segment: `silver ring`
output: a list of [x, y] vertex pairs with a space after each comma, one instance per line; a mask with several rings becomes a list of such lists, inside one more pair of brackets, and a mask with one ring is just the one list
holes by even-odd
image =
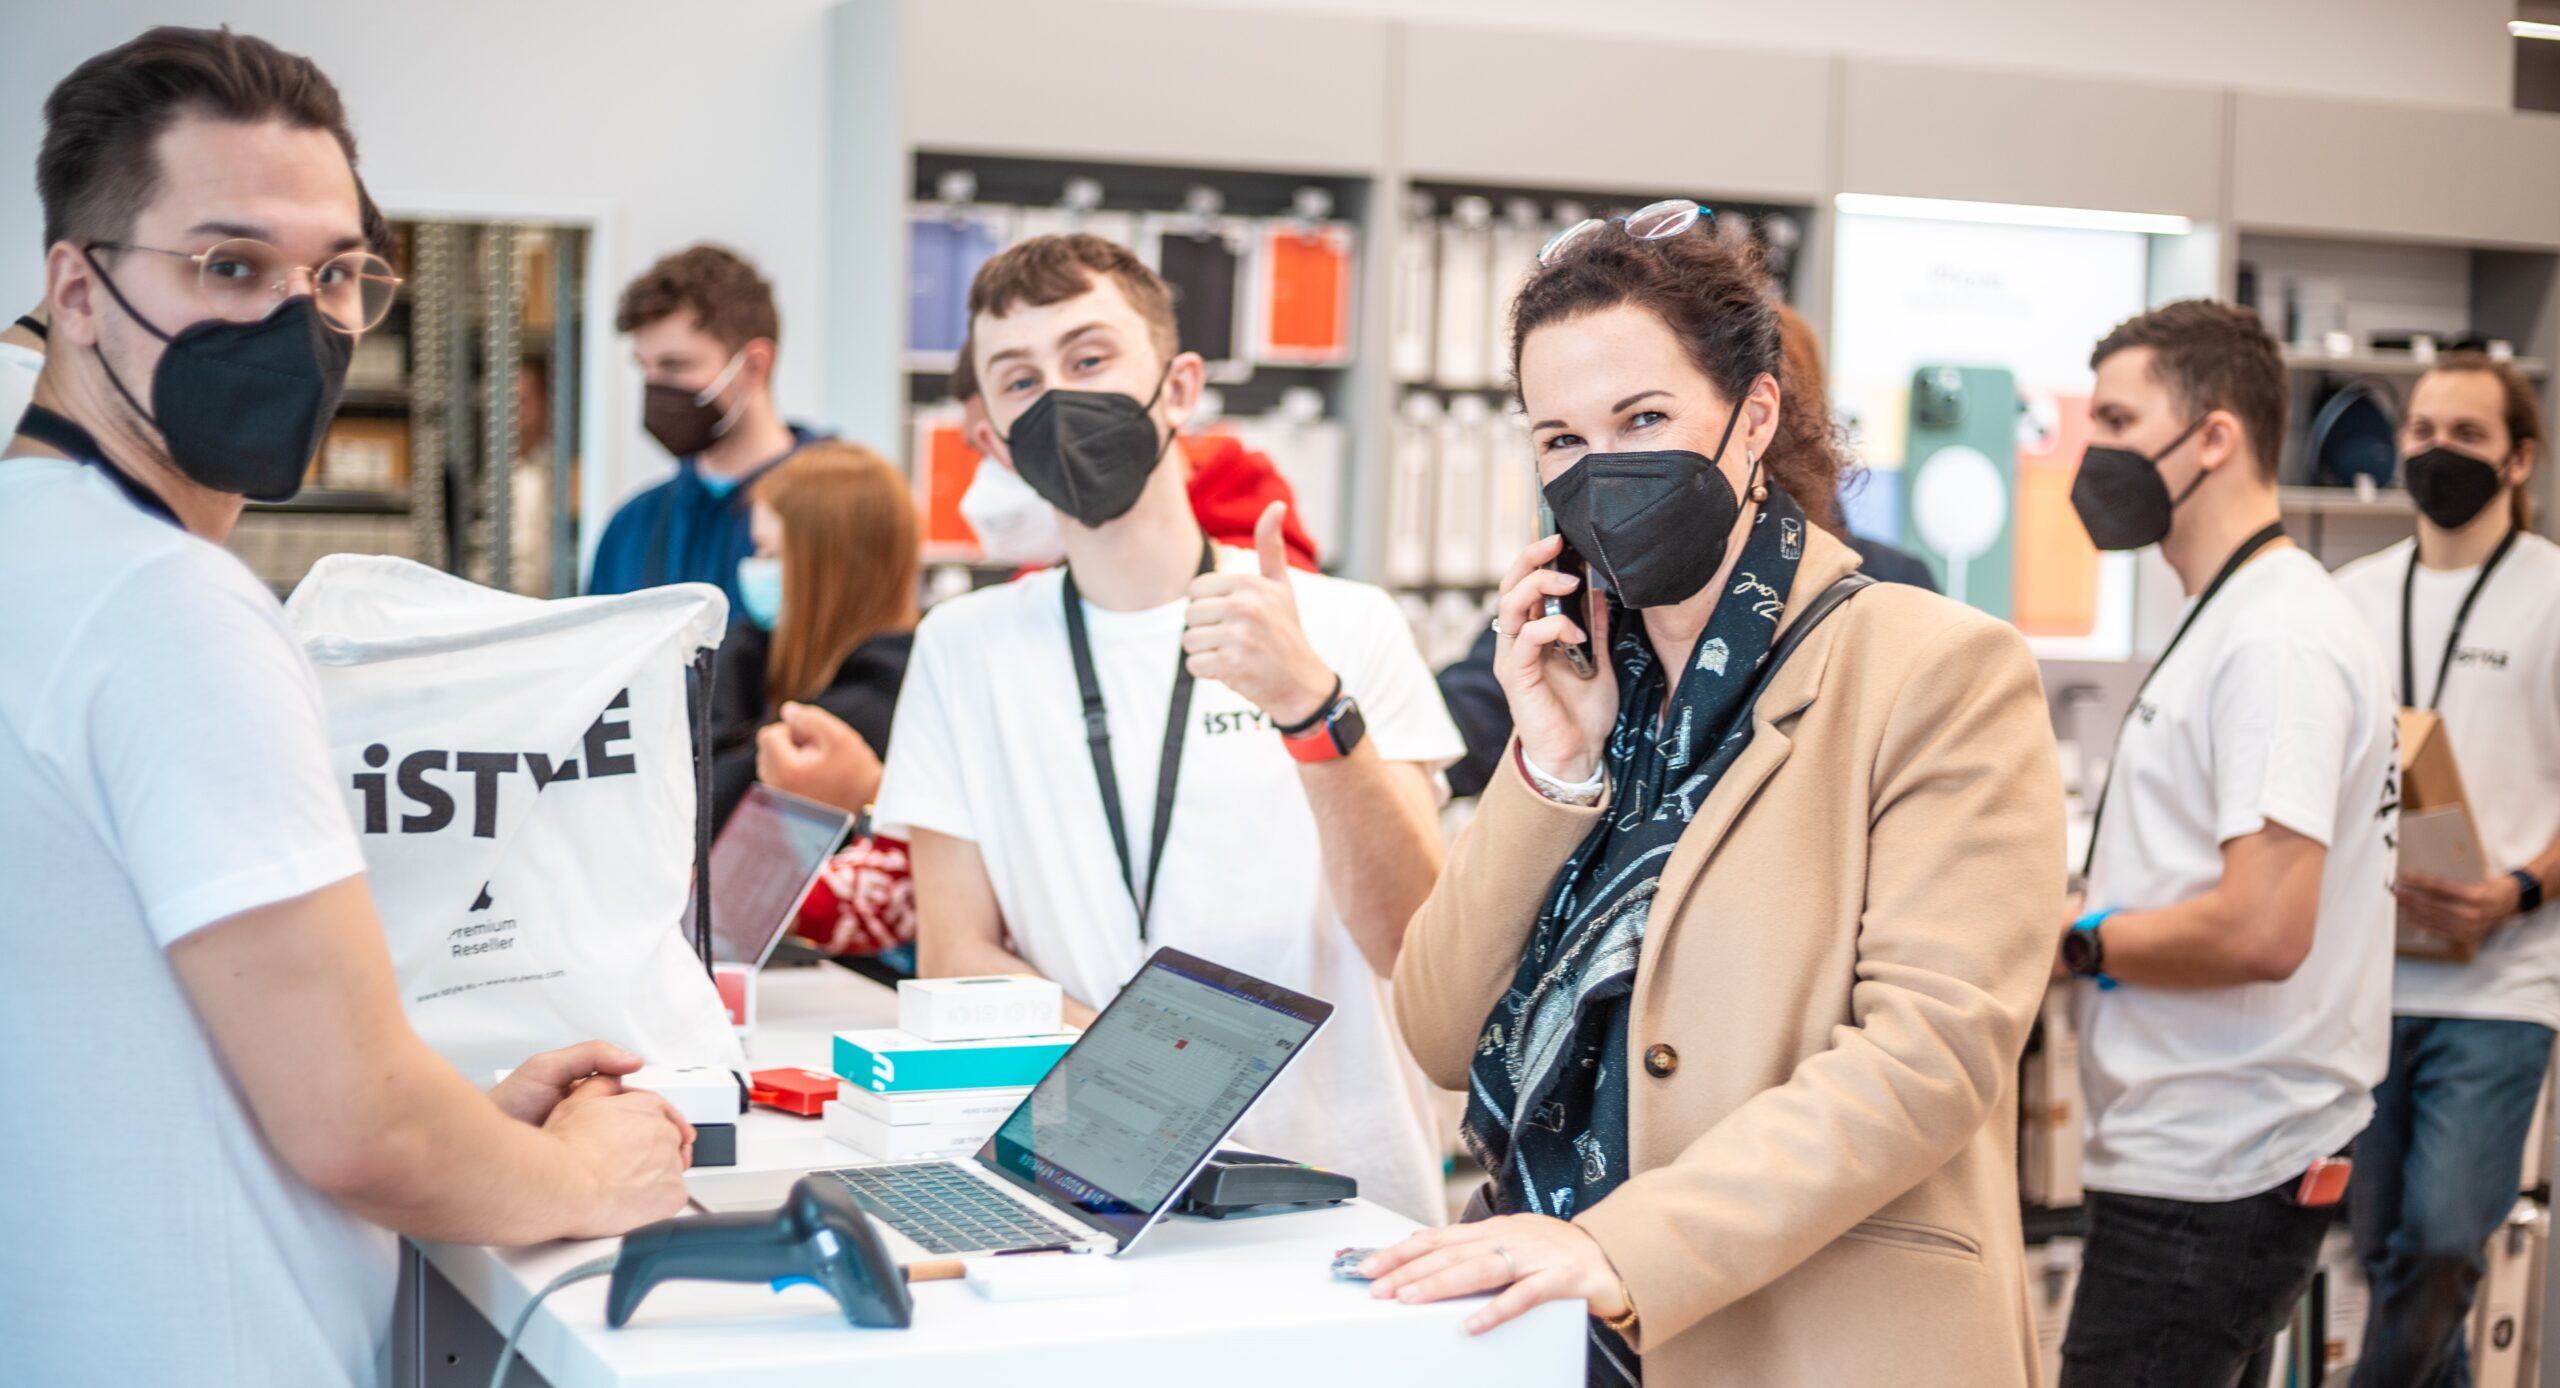
[[1509, 1281], [1515, 1282], [1519, 1280], [1519, 1275], [1516, 1264], [1504, 1246], [1495, 1244], [1492, 1249], [1493, 1253], [1500, 1257], [1505, 1263]]
[[1511, 639], [1516, 633], [1504, 630], [1500, 625], [1498, 615], [1491, 622], [1491, 630], [1498, 637], [1504, 639]]

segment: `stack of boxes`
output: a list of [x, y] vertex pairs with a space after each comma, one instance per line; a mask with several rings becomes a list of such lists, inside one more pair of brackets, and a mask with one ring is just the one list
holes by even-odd
[[833, 1039], [833, 1068], [839, 1080], [838, 1098], [823, 1108], [826, 1136], [877, 1160], [964, 1156], [978, 1150], [1078, 1037], [1062, 1028], [1062, 991], [1051, 981], [1024, 975], [907, 980], [901, 983], [899, 1028], [837, 1033]]

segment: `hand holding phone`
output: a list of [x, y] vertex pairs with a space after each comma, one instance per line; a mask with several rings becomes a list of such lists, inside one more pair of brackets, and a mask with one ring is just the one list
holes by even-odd
[[1614, 669], [1597, 653], [1606, 649], [1611, 614], [1605, 601], [1592, 601], [1579, 563], [1560, 536], [1550, 535], [1534, 543], [1515, 560], [1497, 601], [1494, 625], [1498, 636], [1494, 662], [1523, 752], [1545, 773], [1574, 781], [1586, 777], [1598, 766], [1617, 716], [1618, 690]]
[[1596, 673], [1592, 648], [1588, 638], [1590, 595], [1587, 566], [1568, 541], [1559, 538], [1557, 557], [1546, 566], [1550, 571], [1571, 576], [1581, 585], [1570, 598], [1551, 595], [1544, 599], [1543, 615], [1550, 617], [1564, 616], [1582, 629], [1582, 639], [1561, 639], [1555, 643], [1555, 649], [1562, 654], [1575, 675], [1586, 680], [1594, 678]]

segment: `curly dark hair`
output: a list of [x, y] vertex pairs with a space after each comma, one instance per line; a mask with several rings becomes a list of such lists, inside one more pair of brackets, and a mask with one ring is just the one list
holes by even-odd
[[660, 258], [624, 289], [617, 308], [616, 331], [626, 334], [684, 311], [691, 313], [700, 329], [734, 352], [759, 338], [779, 344], [779, 320], [772, 287], [745, 258], [723, 247], [704, 242]]
[[1847, 466], [1819, 381], [1806, 381], [1784, 351], [1779, 301], [1756, 247], [1703, 227], [1669, 237], [1644, 241], [1610, 230], [1583, 237], [1553, 262], [1534, 271], [1515, 300], [1512, 318], [1512, 394], [1521, 400], [1517, 366], [1526, 337], [1541, 326], [1627, 304], [1650, 310], [1668, 326], [1694, 364], [1728, 400], [1740, 401], [1763, 374], [1778, 383], [1781, 405], [1776, 433], [1761, 463], [1815, 524], [1839, 530], [1838, 494]]

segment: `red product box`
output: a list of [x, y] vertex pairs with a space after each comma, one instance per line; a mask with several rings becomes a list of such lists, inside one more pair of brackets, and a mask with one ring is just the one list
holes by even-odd
[[827, 1102], [836, 1098], [840, 1081], [833, 1074], [798, 1068], [778, 1068], [752, 1072], [750, 1097], [753, 1102], [803, 1116], [818, 1116]]

